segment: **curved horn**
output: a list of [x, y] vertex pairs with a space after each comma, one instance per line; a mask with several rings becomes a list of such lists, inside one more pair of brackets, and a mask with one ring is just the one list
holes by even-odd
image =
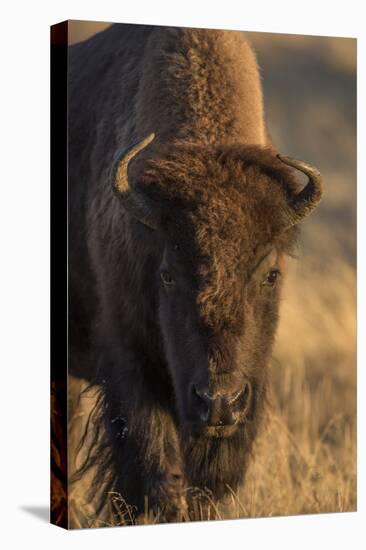
[[129, 147], [120, 157], [118, 161], [114, 176], [114, 189], [122, 200], [125, 208], [129, 212], [138, 220], [152, 229], [156, 229], [157, 226], [155, 217], [144, 193], [134, 186], [130, 185], [128, 179], [128, 169], [129, 163], [134, 157], [154, 140], [156, 134], [152, 133], [142, 140]]
[[289, 203], [293, 213], [292, 222], [294, 224], [298, 223], [304, 217], [311, 213], [311, 211], [317, 207], [322, 197], [323, 191], [322, 177], [317, 168], [304, 162], [280, 155], [276, 155], [283, 163], [300, 171], [307, 175], [309, 180], [307, 184], [300, 193], [292, 197]]

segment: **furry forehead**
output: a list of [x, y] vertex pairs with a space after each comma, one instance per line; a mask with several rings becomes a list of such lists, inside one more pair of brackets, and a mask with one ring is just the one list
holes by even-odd
[[281, 233], [289, 201], [299, 188], [293, 170], [289, 168], [278, 159], [275, 150], [269, 147], [233, 145], [229, 146], [216, 146], [178, 143], [167, 145], [160, 145], [134, 162], [131, 175], [147, 195], [152, 198], [162, 213], [162, 218], [174, 220], [174, 225], [178, 227], [180, 218], [183, 225], [187, 214], [193, 224], [197, 226], [210, 225], [210, 233], [219, 233], [222, 238], [226, 233], [227, 239], [247, 240], [250, 248], [264, 242], [270, 241]]
[[[149, 156], [136, 160], [133, 171], [142, 186], [155, 198], [171, 199], [178, 198], [191, 202], [203, 198], [206, 188], [211, 194], [217, 191], [223, 191], [227, 193], [236, 188], [244, 194], [249, 179], [256, 182], [258, 190], [260, 181], [264, 176], [277, 184], [270, 190], [279, 193], [286, 202], [298, 189], [298, 185], [294, 176], [294, 172], [280, 161], [276, 155], [276, 151], [270, 147], [233, 145], [218, 146], [183, 143], [158, 145]], [[247, 190], [255, 194], [256, 188]]]

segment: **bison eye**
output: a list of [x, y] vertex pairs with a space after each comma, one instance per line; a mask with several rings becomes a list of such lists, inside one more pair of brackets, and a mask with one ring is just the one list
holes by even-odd
[[275, 285], [280, 274], [280, 271], [277, 269], [273, 269], [269, 271], [266, 276], [262, 283], [264, 285], [273, 287]]
[[171, 285], [175, 282], [174, 281], [171, 275], [168, 271], [164, 270], [162, 271], [161, 271], [160, 275], [162, 282], [166, 285]]

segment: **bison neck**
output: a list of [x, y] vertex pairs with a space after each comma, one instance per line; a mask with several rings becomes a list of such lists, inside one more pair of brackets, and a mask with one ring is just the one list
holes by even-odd
[[185, 140], [201, 143], [216, 144], [240, 143], [245, 144], [265, 144], [265, 130], [261, 84], [255, 56], [243, 33], [193, 29], [158, 29], [152, 32], [146, 45], [135, 107], [136, 129], [140, 136], [154, 131], [160, 141]]

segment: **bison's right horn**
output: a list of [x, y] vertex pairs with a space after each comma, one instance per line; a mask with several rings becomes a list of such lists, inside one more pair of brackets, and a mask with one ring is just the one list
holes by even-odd
[[322, 197], [323, 191], [322, 177], [317, 168], [305, 162], [280, 155], [276, 155], [281, 161], [289, 166], [298, 170], [308, 176], [309, 180], [307, 184], [300, 193], [294, 195], [290, 201], [291, 213], [291, 224], [294, 225], [309, 214], [317, 207]]
[[145, 194], [135, 186], [129, 185], [128, 174], [128, 169], [129, 163], [134, 157], [154, 140], [156, 134], [152, 133], [142, 140], [129, 147], [119, 158], [114, 175], [114, 189], [123, 202], [123, 204], [127, 211], [142, 223], [153, 229], [157, 229], [157, 221], [153, 211]]

